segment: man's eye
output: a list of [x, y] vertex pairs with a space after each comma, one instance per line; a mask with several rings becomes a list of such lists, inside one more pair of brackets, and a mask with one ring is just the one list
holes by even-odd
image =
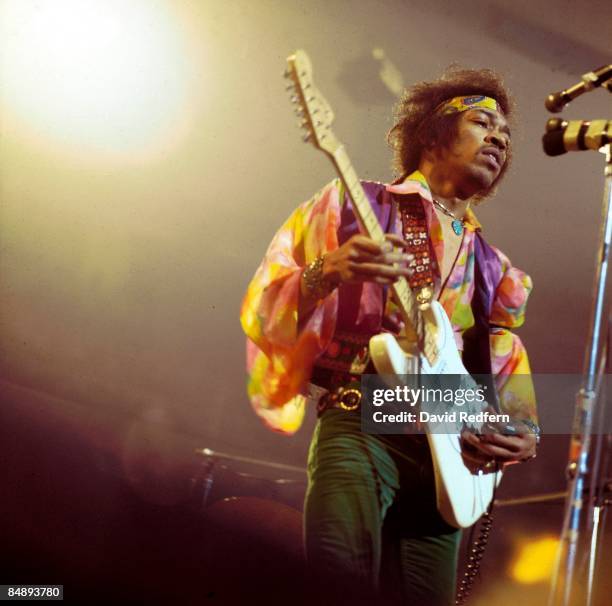
[[476, 120], [475, 123], [482, 126], [486, 127], [487, 125], [487, 123], [485, 121], [481, 120]]

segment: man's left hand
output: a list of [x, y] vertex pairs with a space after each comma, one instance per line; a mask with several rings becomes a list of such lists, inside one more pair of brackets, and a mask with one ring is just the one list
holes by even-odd
[[493, 461], [498, 464], [507, 465], [527, 461], [535, 457], [537, 440], [535, 434], [530, 432], [520, 433], [513, 435], [503, 435], [499, 433], [490, 433], [479, 435], [465, 429], [462, 433], [462, 439], [464, 444], [463, 455], [466, 462], [481, 468]]

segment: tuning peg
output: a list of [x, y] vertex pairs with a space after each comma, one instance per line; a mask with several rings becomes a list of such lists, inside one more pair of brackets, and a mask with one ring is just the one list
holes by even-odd
[[299, 101], [299, 97], [296, 95], [292, 95], [290, 98], [290, 102], [294, 104], [298, 102]]
[[305, 115], [304, 109], [301, 107], [297, 107], [294, 109], [294, 113], [299, 117], [301, 117]]
[[302, 140], [305, 142], [310, 142], [312, 138], [312, 134], [309, 132], [307, 133], [306, 133], [302, 136]]
[[292, 82], [285, 86], [285, 89], [288, 91], [295, 90], [295, 84]]
[[291, 71], [288, 69], [286, 69], [282, 74], [284, 78], [290, 78], [291, 76]]

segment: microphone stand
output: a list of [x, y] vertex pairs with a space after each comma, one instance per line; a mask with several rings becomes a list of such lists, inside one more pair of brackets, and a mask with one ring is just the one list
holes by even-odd
[[[597, 404], [604, 408], [605, 402], [600, 398], [605, 371], [606, 346], [602, 328], [605, 322], [604, 309], [607, 275], [612, 237], [612, 147], [609, 143], [604, 147], [606, 156], [602, 215], [603, 219], [600, 234], [588, 337], [581, 388], [576, 395], [576, 405], [572, 437], [570, 443], [568, 467], [568, 486], [561, 540], [549, 596], [549, 606], [592, 605], [598, 541], [603, 534], [601, 521], [605, 506], [610, 503], [603, 486], [597, 484], [596, 471], [605, 471], [601, 465], [601, 451], [604, 444], [603, 433], [604, 410], [599, 410], [599, 439], [595, 441], [594, 469], [589, 460], [592, 442], [594, 412]], [[586, 526], [590, 536], [582, 546], [588, 565], [585, 596], [579, 598], [577, 561], [580, 549], [581, 525], [585, 510], [587, 514]], [[588, 486], [590, 467], [592, 471], [590, 490]]]

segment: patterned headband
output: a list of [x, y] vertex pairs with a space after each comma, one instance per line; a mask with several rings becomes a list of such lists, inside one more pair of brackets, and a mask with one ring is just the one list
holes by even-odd
[[482, 95], [474, 95], [470, 96], [460, 96], [444, 101], [436, 108], [434, 113], [451, 114], [458, 112], [462, 112], [479, 107], [491, 109], [503, 113], [499, 104], [495, 99]]

